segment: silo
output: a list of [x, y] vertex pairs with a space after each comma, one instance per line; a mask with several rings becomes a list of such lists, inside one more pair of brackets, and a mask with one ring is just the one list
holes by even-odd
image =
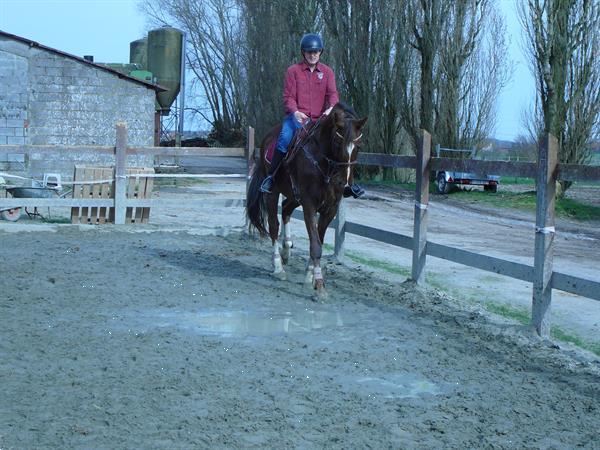
[[182, 41], [183, 33], [178, 29], [167, 26], [158, 29], [152, 30], [148, 33], [147, 49], [147, 70], [151, 72], [156, 79], [156, 83], [168, 89], [167, 91], [157, 94], [157, 98], [160, 110], [162, 115], [168, 115], [172, 104], [179, 93], [181, 78], [182, 54]]
[[130, 43], [130, 53], [129, 62], [132, 63], [139, 64], [141, 70], [147, 70], [147, 56], [148, 42], [147, 38], [143, 38]]

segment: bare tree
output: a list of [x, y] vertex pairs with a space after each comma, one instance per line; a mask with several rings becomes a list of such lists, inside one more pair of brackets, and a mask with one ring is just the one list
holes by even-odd
[[[282, 120], [284, 111], [282, 98], [284, 73], [287, 67], [300, 59], [300, 40], [304, 33], [319, 31], [318, 9], [316, 0], [300, 2], [293, 0], [282, 0], [275, 2], [256, 0], [240, 0], [245, 24], [246, 36], [246, 55], [248, 75], [247, 82], [248, 95], [247, 112], [250, 124], [255, 127], [259, 136], [263, 136], [270, 128]], [[325, 59], [330, 54], [326, 49]]]
[[240, 10], [236, 0], [144, 0], [141, 4], [142, 9], [155, 24], [172, 24], [180, 28], [187, 34], [187, 67], [193, 72], [192, 87], [198, 93], [195, 111], [213, 126], [213, 136], [223, 144], [239, 143], [243, 136], [242, 127], [245, 120], [246, 91], [245, 87], [246, 73], [244, 36], [240, 16]]
[[[532, 69], [537, 81], [538, 99], [534, 106], [536, 108], [530, 118], [544, 124], [543, 128], [535, 130], [538, 137], [546, 133], [553, 133], [559, 141], [559, 161], [565, 163], [585, 163], [591, 158], [591, 141], [598, 138], [600, 113], [600, 3], [596, 0], [524, 0], [519, 5], [519, 16], [525, 32]], [[568, 188], [570, 183], [562, 182], [562, 193]]]
[[[419, 124], [417, 130], [421, 128], [433, 133], [435, 120], [435, 98], [436, 70], [439, 65], [439, 51], [443, 40], [444, 24], [448, 17], [451, 3], [440, 0], [413, 0], [408, 2], [408, 11], [413, 33], [412, 45], [418, 51], [420, 59], [420, 87]], [[418, 136], [413, 136], [416, 143]]]
[[[369, 124], [363, 131], [364, 150], [385, 153], [397, 153], [413, 150], [410, 141], [402, 127], [399, 98], [405, 94], [406, 85], [403, 81], [410, 77], [415, 64], [415, 56], [409, 47], [407, 35], [410, 31], [403, 20], [404, 1], [356, 0], [324, 0], [321, 4], [323, 10], [322, 14], [325, 27], [325, 34], [329, 39], [334, 57], [334, 63], [339, 82], [338, 86], [342, 99], [351, 104], [361, 114], [369, 114]], [[380, 173], [387, 178], [406, 179], [402, 170], [381, 170]]]
[[458, 0], [452, 4], [444, 22], [443, 42], [440, 48], [440, 61], [436, 100], [435, 136], [438, 141], [452, 148], [471, 148], [482, 144], [493, 131], [496, 119], [495, 108], [498, 94], [508, 81], [509, 75], [506, 60], [505, 26], [499, 13], [489, 0]]

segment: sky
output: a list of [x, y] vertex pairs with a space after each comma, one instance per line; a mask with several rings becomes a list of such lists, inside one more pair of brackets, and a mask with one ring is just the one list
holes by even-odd
[[[129, 61], [129, 42], [145, 37], [149, 27], [143, 14], [138, 11], [137, 6], [138, 0], [0, 0], [0, 30], [32, 40], [46, 46], [79, 56], [93, 55], [95, 62], [120, 62], [125, 63]], [[513, 63], [514, 76], [499, 98], [498, 107], [498, 121], [495, 137], [504, 140], [512, 140], [521, 133], [521, 111], [530, 105], [535, 95], [533, 78], [521, 50], [521, 30], [516, 15], [515, 0], [499, 0], [501, 10], [507, 22], [507, 32], [511, 41], [509, 49], [509, 58]]]

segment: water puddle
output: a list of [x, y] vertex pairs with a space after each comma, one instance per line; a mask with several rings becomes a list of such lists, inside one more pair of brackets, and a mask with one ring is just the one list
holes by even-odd
[[448, 388], [431, 382], [415, 374], [409, 373], [388, 374], [384, 377], [348, 377], [342, 380], [345, 387], [352, 391], [365, 395], [392, 399], [395, 398], [415, 398], [426, 395], [438, 395], [448, 390]]
[[146, 325], [151, 323], [158, 327], [175, 327], [197, 332], [202, 334], [232, 336], [260, 336], [287, 333], [304, 333], [325, 328], [344, 327], [344, 320], [339, 312], [331, 311], [317, 311], [308, 309], [294, 313], [288, 312], [277, 314], [261, 314], [253, 312], [219, 310], [213, 311], [202, 311], [195, 313], [187, 311], [157, 311], [149, 312], [144, 319]]

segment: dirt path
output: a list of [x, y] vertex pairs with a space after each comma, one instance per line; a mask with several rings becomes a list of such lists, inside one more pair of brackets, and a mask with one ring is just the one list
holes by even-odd
[[[453, 201], [452, 196], [431, 195], [428, 239], [434, 242], [529, 265], [533, 265], [534, 234], [534, 214], [494, 208], [479, 204], [467, 205]], [[425, 280], [427, 285], [441, 290], [483, 312], [507, 307], [524, 317], [530, 315], [532, 284], [434, 258], [427, 259]], [[554, 270], [600, 282], [600, 273], [597, 269], [600, 251], [600, 224], [558, 220], [556, 226]], [[348, 201], [347, 220], [412, 236], [414, 205], [412, 192], [395, 189], [378, 189], [369, 187], [367, 199]], [[179, 207], [154, 208], [151, 213], [151, 223], [169, 230], [192, 230], [196, 233], [223, 234], [231, 230], [241, 231], [244, 226], [244, 212], [242, 208], [203, 208]], [[581, 340], [589, 346], [600, 348], [600, 302], [559, 291], [554, 289], [550, 321], [558, 331]], [[346, 245], [349, 256], [345, 262], [350, 266], [371, 270], [391, 281], [403, 282], [410, 273], [412, 255], [410, 251], [347, 234]], [[162, 198], [242, 198], [244, 191], [244, 181], [232, 179], [210, 179], [201, 184], [172, 188], [163, 187], [154, 194]], [[293, 220], [292, 230], [299, 248], [307, 249], [307, 242], [304, 222]], [[600, 198], [598, 191], [588, 187], [569, 190], [570, 194], [590, 202]], [[333, 232], [329, 231], [325, 243], [334, 244]], [[374, 259], [379, 267], [363, 262]], [[67, 209], [63, 212], [66, 218], [71, 212]], [[499, 190], [514, 188], [502, 185]], [[515, 186], [516, 190], [530, 187]]]
[[326, 275], [331, 296], [327, 304], [314, 303], [301, 283], [304, 259], [294, 255], [287, 282], [268, 277], [269, 247], [236, 233], [221, 237], [161, 230], [157, 227], [96, 228], [47, 226], [46, 231], [0, 231], [3, 259], [0, 266], [1, 356], [0, 448], [240, 448], [244, 447], [293, 448], [598, 448], [600, 413], [600, 364], [556, 348], [513, 326], [488, 323], [485, 317], [435, 293], [418, 291], [410, 284], [387, 283], [356, 269], [328, 263]]

